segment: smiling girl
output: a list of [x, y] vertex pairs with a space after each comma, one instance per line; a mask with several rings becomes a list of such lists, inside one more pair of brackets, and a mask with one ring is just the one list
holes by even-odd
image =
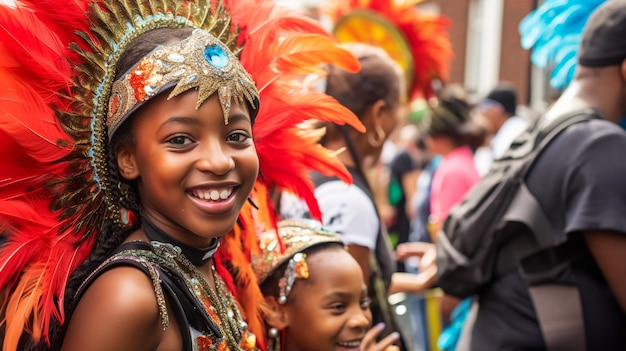
[[378, 325], [370, 329], [372, 321], [370, 301], [358, 262], [350, 255], [340, 237], [323, 227], [315, 220], [285, 220], [278, 223], [278, 237], [275, 231], [269, 231], [259, 235], [261, 254], [253, 256], [254, 269], [265, 297], [266, 307], [264, 313], [270, 337], [269, 351], [370, 351], [399, 350], [396, 346], [390, 345], [399, 338], [399, 333], [393, 333], [377, 343], [375, 339], [383, 329], [384, 325]]
[[[113, 1], [87, 0], [22, 1], [0, 6], [0, 124], [1, 161], [0, 178], [0, 234], [9, 240], [0, 250], [0, 315], [5, 315], [2, 350], [73, 350], [244, 351], [257, 349], [257, 340], [232, 293], [237, 289], [214, 256], [233, 229], [258, 180], [260, 157], [252, 138], [257, 115], [266, 119], [258, 135], [277, 130], [276, 117], [285, 130], [308, 117], [291, 115], [299, 106], [285, 102], [284, 96], [318, 102], [335, 121], [346, 122], [346, 112], [319, 101], [320, 96], [277, 85], [290, 70], [306, 73], [301, 60], [293, 65], [289, 55], [312, 48], [310, 67], [345, 52], [323, 34], [307, 34], [308, 42], [302, 43], [304, 29], [315, 31], [318, 24], [279, 17], [281, 12], [262, 0], [239, 1], [135, 0]], [[236, 7], [254, 9], [258, 17], [228, 12]], [[268, 105], [280, 112], [259, 109], [262, 93]], [[240, 245], [227, 253], [232, 256], [250, 248]], [[292, 50], [279, 45], [278, 38], [299, 47]], [[325, 164], [323, 153], [307, 158]], [[257, 75], [254, 79], [243, 66], [245, 60]], [[245, 263], [236, 269], [239, 274], [251, 269]], [[282, 67], [275, 67], [270, 58], [281, 58]], [[278, 135], [294, 137], [294, 131], [283, 131]], [[316, 107], [306, 111], [317, 116]]]

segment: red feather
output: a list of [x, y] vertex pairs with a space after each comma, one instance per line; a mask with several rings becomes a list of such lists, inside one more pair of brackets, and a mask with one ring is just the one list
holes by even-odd
[[52, 181], [68, 177], [68, 164], [63, 161], [73, 150], [72, 140], [60, 126], [55, 110], [67, 107], [68, 101], [65, 97], [69, 92], [73, 72], [68, 58], [73, 56], [68, 45], [77, 40], [76, 31], [87, 28], [86, 7], [87, 1], [65, 0], [20, 0], [15, 7], [0, 6], [0, 94], [0, 161], [3, 165], [0, 169], [0, 227], [9, 240], [0, 250], [0, 285], [12, 292], [4, 303], [6, 329], [3, 350], [15, 350], [23, 331], [30, 332], [36, 340], [42, 337], [46, 340], [51, 319], [64, 320], [63, 302], [67, 278], [87, 256], [93, 244], [90, 240], [79, 242], [82, 235], [71, 230], [59, 232], [63, 224], [52, 211], [48, 185]]
[[21, 81], [28, 83], [47, 101], [54, 99], [60, 89], [68, 90], [71, 79], [71, 68], [66, 59], [68, 49], [68, 45], [60, 40], [48, 27], [39, 20], [31, 10], [19, 7], [11, 8], [0, 5], [0, 41], [4, 47], [2, 55], [11, 55], [18, 65], [17, 67], [2, 67], [6, 69], [13, 68], [16, 75], [21, 75]]
[[330, 62], [351, 72], [357, 72], [360, 68], [359, 64], [350, 53], [335, 45], [335, 41], [330, 38], [315, 34], [305, 35], [289, 36], [280, 40], [278, 44], [273, 50], [282, 55], [274, 58], [275, 69], [280, 72], [288, 72], [298, 74], [303, 74], [310, 73], [313, 69], [315, 73], [324, 73], [319, 64], [321, 62]]
[[0, 201], [0, 222], [12, 223], [13, 230], [8, 233], [10, 239], [0, 250], [0, 286], [6, 286], [17, 278], [21, 272], [26, 272], [21, 275], [16, 289], [23, 293], [13, 294], [6, 309], [7, 336], [4, 346], [11, 351], [9, 345], [19, 339], [21, 333], [11, 334], [9, 330], [23, 329], [23, 323], [32, 315], [38, 322], [32, 325], [30, 330], [36, 338], [42, 335], [48, 336], [49, 316], [53, 316], [63, 323], [64, 313], [62, 307], [64, 290], [69, 275], [87, 256], [92, 245], [91, 241], [81, 245], [77, 245], [80, 236], [70, 230], [63, 233], [58, 232], [59, 222], [55, 214], [48, 211], [42, 211], [48, 204], [47, 200], [18, 201], [14, 200]]
[[44, 101], [42, 97], [29, 86], [23, 85], [18, 81], [8, 82], [13, 77], [3, 74], [0, 70], [0, 86], [4, 86], [0, 91], [0, 127], [4, 133], [11, 137], [27, 154], [38, 162], [50, 162], [60, 159], [72, 151], [70, 139], [59, 125], [56, 119], [54, 110]]
[[360, 132], [364, 132], [365, 128], [357, 117], [347, 108], [328, 95], [311, 91], [307, 92], [293, 88], [273, 86], [261, 94], [262, 104], [253, 129], [255, 140], [263, 143], [263, 138], [270, 136], [275, 131], [296, 126], [305, 120], [317, 120], [335, 123], [341, 125], [346, 124], [350, 125]]

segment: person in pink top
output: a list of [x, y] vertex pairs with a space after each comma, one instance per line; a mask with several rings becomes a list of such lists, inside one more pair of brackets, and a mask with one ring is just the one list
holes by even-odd
[[[431, 221], [437, 223], [443, 222], [452, 208], [459, 203], [470, 188], [478, 181], [480, 177], [473, 163], [473, 155], [472, 150], [468, 147], [463, 145], [454, 148], [446, 153], [442, 153], [443, 159], [439, 167], [433, 177], [433, 182], [431, 196]], [[434, 140], [433, 143], [438, 143]]]
[[434, 243], [437, 234], [451, 209], [456, 205], [461, 202], [466, 193], [479, 181], [480, 177], [473, 161], [473, 151], [477, 145], [480, 145], [484, 135], [478, 127], [470, 118], [470, 106], [458, 93], [448, 92], [443, 94], [437, 104], [430, 108], [430, 115], [426, 123], [426, 130], [428, 135], [427, 144], [431, 153], [442, 155], [443, 158], [433, 176], [430, 202], [431, 206], [431, 212], [429, 230]]
[[[427, 142], [430, 151], [443, 157], [433, 176], [430, 201], [431, 211], [428, 228], [432, 241], [436, 242], [437, 234], [452, 208], [461, 202], [468, 191], [479, 181], [480, 177], [474, 163], [473, 152], [482, 143], [485, 134], [481, 131], [477, 124], [473, 123], [470, 117], [470, 106], [457, 91], [444, 91], [436, 105], [431, 106], [429, 117], [426, 122]], [[453, 310], [459, 305], [460, 300], [452, 296], [444, 295], [440, 301], [441, 312], [445, 319], [449, 320]], [[447, 334], [456, 334], [456, 330], [452, 331], [446, 330]], [[458, 340], [458, 334], [453, 339]], [[442, 349], [451, 349], [446, 346]]]

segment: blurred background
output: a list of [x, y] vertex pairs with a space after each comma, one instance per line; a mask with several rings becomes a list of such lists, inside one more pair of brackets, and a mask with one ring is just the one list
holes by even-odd
[[[423, 0], [416, 5], [421, 11], [442, 15], [451, 21], [449, 32], [454, 56], [451, 67], [449, 83], [462, 85], [469, 94], [470, 100], [478, 101], [500, 82], [508, 82], [517, 88], [519, 109], [518, 114], [531, 113], [544, 110], [558, 95], [559, 91], [549, 86], [550, 69], [542, 69], [532, 66], [530, 59], [530, 51], [523, 49], [520, 44], [519, 24], [523, 18], [540, 5], [542, 1], [494, 0]], [[319, 8], [327, 3], [322, 0], [276, 0], [274, 1], [306, 13], [324, 22], [324, 18], [319, 16]]]

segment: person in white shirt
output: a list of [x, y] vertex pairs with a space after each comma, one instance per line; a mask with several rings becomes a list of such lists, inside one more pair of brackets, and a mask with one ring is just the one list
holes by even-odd
[[502, 84], [491, 91], [484, 100], [477, 105], [476, 109], [489, 133], [493, 135], [489, 145], [478, 150], [475, 155], [475, 162], [477, 170], [481, 176], [487, 173], [493, 160], [501, 158], [516, 137], [526, 130], [528, 126], [528, 121], [522, 117], [516, 115], [517, 97], [516, 91], [512, 86], [508, 85]]

